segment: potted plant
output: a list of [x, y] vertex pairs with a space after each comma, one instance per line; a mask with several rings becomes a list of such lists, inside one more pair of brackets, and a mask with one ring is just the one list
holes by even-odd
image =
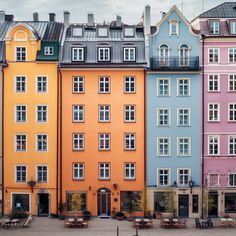
[[124, 213], [120, 211], [121, 212], [117, 212], [116, 215], [116, 219], [119, 220], [124, 220], [125, 214]]
[[162, 213], [162, 217], [169, 218], [173, 218], [176, 213], [176, 210], [174, 198], [174, 192], [165, 192], [164, 194], [164, 198], [165, 212]]
[[58, 209], [59, 211], [59, 218], [60, 220], [64, 220], [65, 218], [64, 214], [64, 210], [66, 206], [66, 203], [59, 203]]
[[91, 216], [91, 212], [87, 210], [86, 209], [83, 213], [83, 217], [85, 220], [89, 220]]
[[133, 200], [130, 198], [129, 198], [127, 206], [128, 207], [127, 211], [128, 213], [127, 220], [129, 221], [133, 221], [134, 220], [134, 216], [132, 216], [132, 214], [134, 207], [134, 200]]
[[112, 214], [112, 219], [115, 219], [116, 217], [116, 208], [114, 206], [111, 212]]

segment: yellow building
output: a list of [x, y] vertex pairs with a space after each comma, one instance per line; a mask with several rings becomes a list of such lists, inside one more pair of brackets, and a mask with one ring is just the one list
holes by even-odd
[[46, 215], [57, 212], [57, 194], [58, 190], [57, 175], [57, 101], [58, 99], [57, 74], [59, 43], [62, 35], [63, 25], [54, 21], [55, 19], [55, 14], [50, 14], [50, 21], [39, 22], [36, 15], [34, 21], [28, 22], [11, 22], [5, 38], [6, 48], [6, 61], [8, 66], [4, 70], [4, 113], [3, 136], [4, 140], [3, 149], [3, 159], [4, 171], [3, 175], [4, 209], [4, 214], [10, 214], [12, 210], [19, 210], [28, 212], [34, 215]]

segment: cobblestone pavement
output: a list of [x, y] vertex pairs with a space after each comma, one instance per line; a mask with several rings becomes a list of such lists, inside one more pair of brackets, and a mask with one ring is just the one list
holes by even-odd
[[[89, 221], [89, 225], [88, 228], [82, 229], [74, 229], [64, 228], [64, 222], [57, 219], [41, 218], [35, 217], [32, 223], [30, 228], [23, 229], [21, 228], [13, 229], [9, 230], [0, 228], [0, 236], [60, 236], [113, 236], [117, 236], [116, 229], [119, 225], [119, 236], [135, 236], [135, 230], [132, 226], [131, 222], [124, 221], [120, 221], [109, 219], [100, 219], [96, 218]], [[154, 225], [153, 229], [145, 229], [139, 230], [138, 235], [141, 236], [180, 236], [204, 236], [232, 236], [236, 236], [236, 228], [219, 228], [200, 230], [195, 228], [193, 219], [188, 221], [187, 229], [164, 229], [160, 228], [160, 223], [158, 220], [154, 220]]]

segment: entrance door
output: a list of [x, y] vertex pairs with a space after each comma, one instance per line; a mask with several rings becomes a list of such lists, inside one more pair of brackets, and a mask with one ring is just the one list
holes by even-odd
[[183, 194], [184, 195], [179, 195], [178, 202], [179, 203], [178, 207], [179, 217], [186, 218], [190, 217], [189, 216], [189, 195]]
[[98, 192], [98, 215], [101, 216], [105, 216], [103, 217], [110, 216], [110, 191], [107, 189], [100, 189]]
[[216, 192], [209, 192], [208, 199], [208, 216], [211, 217], [218, 217], [218, 193]]
[[48, 216], [49, 214], [49, 194], [47, 193], [39, 193], [38, 196], [38, 215], [41, 216]]

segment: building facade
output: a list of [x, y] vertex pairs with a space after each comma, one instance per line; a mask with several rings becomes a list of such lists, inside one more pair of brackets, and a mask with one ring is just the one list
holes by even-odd
[[[146, 127], [147, 147], [147, 165], [148, 209], [152, 210], [158, 213], [166, 211], [174, 212], [180, 217], [198, 217], [201, 212], [201, 148], [201, 80], [199, 63], [200, 49], [200, 37], [176, 6], [173, 6], [163, 17], [156, 27], [151, 27], [151, 34], [149, 37], [150, 67], [147, 71], [146, 90], [146, 115], [147, 123]], [[167, 202], [172, 202], [172, 206]]]
[[121, 210], [126, 212], [131, 201], [133, 201], [133, 211], [139, 212], [141, 193], [144, 187], [144, 159], [145, 155], [144, 144], [144, 82], [145, 50], [143, 26], [127, 26], [122, 23], [120, 17], [110, 24], [95, 24], [92, 13], [88, 15], [88, 22], [84, 24], [68, 24], [69, 12], [65, 18], [65, 25], [68, 25], [64, 42], [60, 66], [61, 82], [61, 121], [62, 128], [61, 132], [62, 162], [61, 174], [62, 184], [61, 202], [66, 204], [66, 214], [73, 214], [73, 208], [71, 203], [76, 195], [80, 200], [79, 211], [89, 210], [94, 216], [107, 217]]
[[200, 16], [192, 22], [200, 30], [203, 35], [204, 39], [202, 43], [204, 57], [203, 61], [204, 65], [203, 75], [204, 79], [203, 89], [204, 93], [204, 106], [203, 110], [204, 114], [204, 175], [203, 179], [205, 187], [206, 194], [211, 203], [208, 209], [208, 216], [222, 216], [228, 213], [232, 215], [236, 214], [236, 63], [236, 45], [235, 41], [236, 37], [236, 2], [226, 2], [200, 15]]
[[57, 211], [57, 101], [58, 97], [57, 88], [57, 74], [59, 43], [62, 33], [63, 25], [54, 21], [55, 19], [55, 14], [50, 14], [50, 22], [46, 21], [38, 21], [38, 15], [34, 13], [34, 21], [20, 22], [11, 21], [5, 37], [6, 51], [6, 61], [7, 65], [4, 69], [4, 149], [3, 157], [4, 163], [3, 169], [4, 173], [4, 214], [9, 214], [15, 210], [20, 210], [28, 212], [34, 215], [48, 215]]

